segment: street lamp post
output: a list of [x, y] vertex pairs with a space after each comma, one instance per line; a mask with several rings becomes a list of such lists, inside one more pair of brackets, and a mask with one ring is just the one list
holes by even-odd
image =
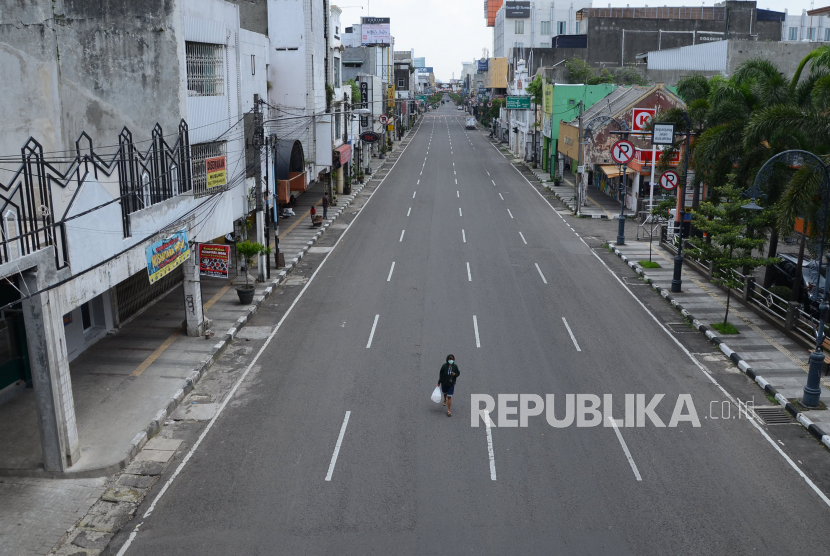
[[686, 133], [683, 177], [680, 184], [679, 193], [680, 207], [678, 211], [680, 217], [678, 250], [674, 260], [674, 265], [673, 276], [671, 284], [671, 292], [676, 293], [681, 292], [682, 282], [683, 242], [683, 233], [685, 214], [685, 192], [687, 181], [690, 149], [691, 121], [686, 111], [683, 111], [683, 118], [686, 125]]
[[[801, 402], [805, 407], [812, 408], [818, 407], [820, 403], [821, 387], [820, 381], [824, 358], [822, 347], [825, 337], [825, 329], [828, 307], [830, 307], [827, 280], [821, 290], [822, 265], [824, 256], [828, 218], [830, 211], [830, 165], [826, 165], [818, 156], [810, 152], [801, 150], [791, 150], [782, 152], [768, 160], [757, 174], [752, 188], [744, 194], [752, 199], [750, 203], [742, 207], [752, 210], [764, 210], [754, 201], [765, 196], [761, 191], [760, 186], [769, 179], [776, 163], [783, 163], [792, 168], [810, 167], [815, 171], [820, 170], [822, 174], [822, 185], [820, 193], [821, 203], [819, 211], [816, 215], [816, 222], [820, 222], [820, 235], [818, 255], [818, 276], [816, 280], [816, 295], [819, 299], [819, 323], [816, 332], [815, 348], [809, 358], [809, 367], [807, 383], [804, 388]], [[803, 232], [807, 232], [807, 226]]]
[[625, 215], [624, 215], [627, 180], [627, 175], [628, 163], [619, 166], [622, 174], [621, 179], [620, 196], [621, 208], [618, 225], [618, 233], [616, 243], [618, 245], [625, 245]]

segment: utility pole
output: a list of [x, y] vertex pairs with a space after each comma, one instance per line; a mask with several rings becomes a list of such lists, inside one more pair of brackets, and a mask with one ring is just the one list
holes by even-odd
[[[262, 188], [262, 173], [261, 150], [263, 142], [263, 116], [261, 110], [261, 102], [258, 94], [254, 94], [254, 98], [253, 117], [254, 115], [252, 146], [255, 151], [255, 182], [254, 187], [255, 191], [256, 213], [256, 241], [262, 245], [266, 245], [264, 225], [264, 202]], [[265, 254], [261, 253], [258, 256], [258, 274], [257, 281], [262, 282], [266, 281], [266, 272], [267, 260]]]
[[674, 260], [673, 278], [671, 284], [671, 292], [676, 293], [681, 292], [682, 284], [683, 242], [683, 232], [685, 217], [685, 191], [687, 184], [687, 180], [690, 150], [691, 122], [687, 112], [683, 111], [683, 117], [686, 127], [686, 139], [684, 161], [684, 170], [679, 190], [679, 205], [677, 211], [679, 218], [679, 235], [678, 250]]
[[579, 101], [578, 105], [579, 109], [578, 149], [578, 162], [576, 186], [576, 216], [581, 216], [582, 196], [582, 174], [584, 173], [578, 170], [584, 165], [583, 156], [583, 101]]

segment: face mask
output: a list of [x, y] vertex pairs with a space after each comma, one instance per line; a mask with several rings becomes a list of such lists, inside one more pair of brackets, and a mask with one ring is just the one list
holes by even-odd
[[450, 359], [452, 360], [448, 360], [448, 364], [450, 364], [450, 365], [454, 364], [454, 360]]

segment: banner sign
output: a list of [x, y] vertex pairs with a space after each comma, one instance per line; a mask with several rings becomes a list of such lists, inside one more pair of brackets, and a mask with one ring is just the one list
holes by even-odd
[[421, 67], [419, 68], [415, 68], [415, 72], [418, 73], [428, 74], [429, 73], [434, 73], [433, 68], [434, 67]]
[[519, 109], [530, 110], [531, 98], [530, 96], [506, 96], [506, 109]]
[[209, 188], [225, 185], [227, 181], [226, 168], [226, 156], [218, 156], [220, 157], [207, 158], [205, 162], [206, 164], [206, 188], [211, 189]]
[[489, 60], [484, 58], [483, 58], [478, 61], [477, 70], [478, 73], [486, 73], [488, 70], [489, 64]]
[[156, 242], [146, 248], [146, 255], [149, 280], [151, 285], [168, 274], [187, 260], [190, 256], [190, 251], [185, 228], [162, 240]]
[[552, 114], [553, 96], [554, 87], [553, 84], [545, 84], [543, 87], [543, 111], [548, 114]]
[[212, 277], [225, 278], [229, 278], [230, 246], [217, 244], [199, 244], [199, 263], [200, 275]]
[[505, 18], [529, 18], [531, 10], [530, 1], [508, 1], [505, 4]]
[[361, 17], [362, 45], [380, 45], [391, 46], [390, 18], [386, 17]]

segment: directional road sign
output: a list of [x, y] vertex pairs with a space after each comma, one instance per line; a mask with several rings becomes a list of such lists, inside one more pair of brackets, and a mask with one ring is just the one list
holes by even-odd
[[633, 158], [635, 150], [633, 144], [626, 140], [619, 140], [612, 146], [611, 155], [614, 161], [620, 164], [626, 164]]
[[659, 182], [660, 186], [665, 190], [674, 190], [677, 186], [679, 182], [679, 176], [676, 171], [670, 170], [666, 170], [661, 176]]

